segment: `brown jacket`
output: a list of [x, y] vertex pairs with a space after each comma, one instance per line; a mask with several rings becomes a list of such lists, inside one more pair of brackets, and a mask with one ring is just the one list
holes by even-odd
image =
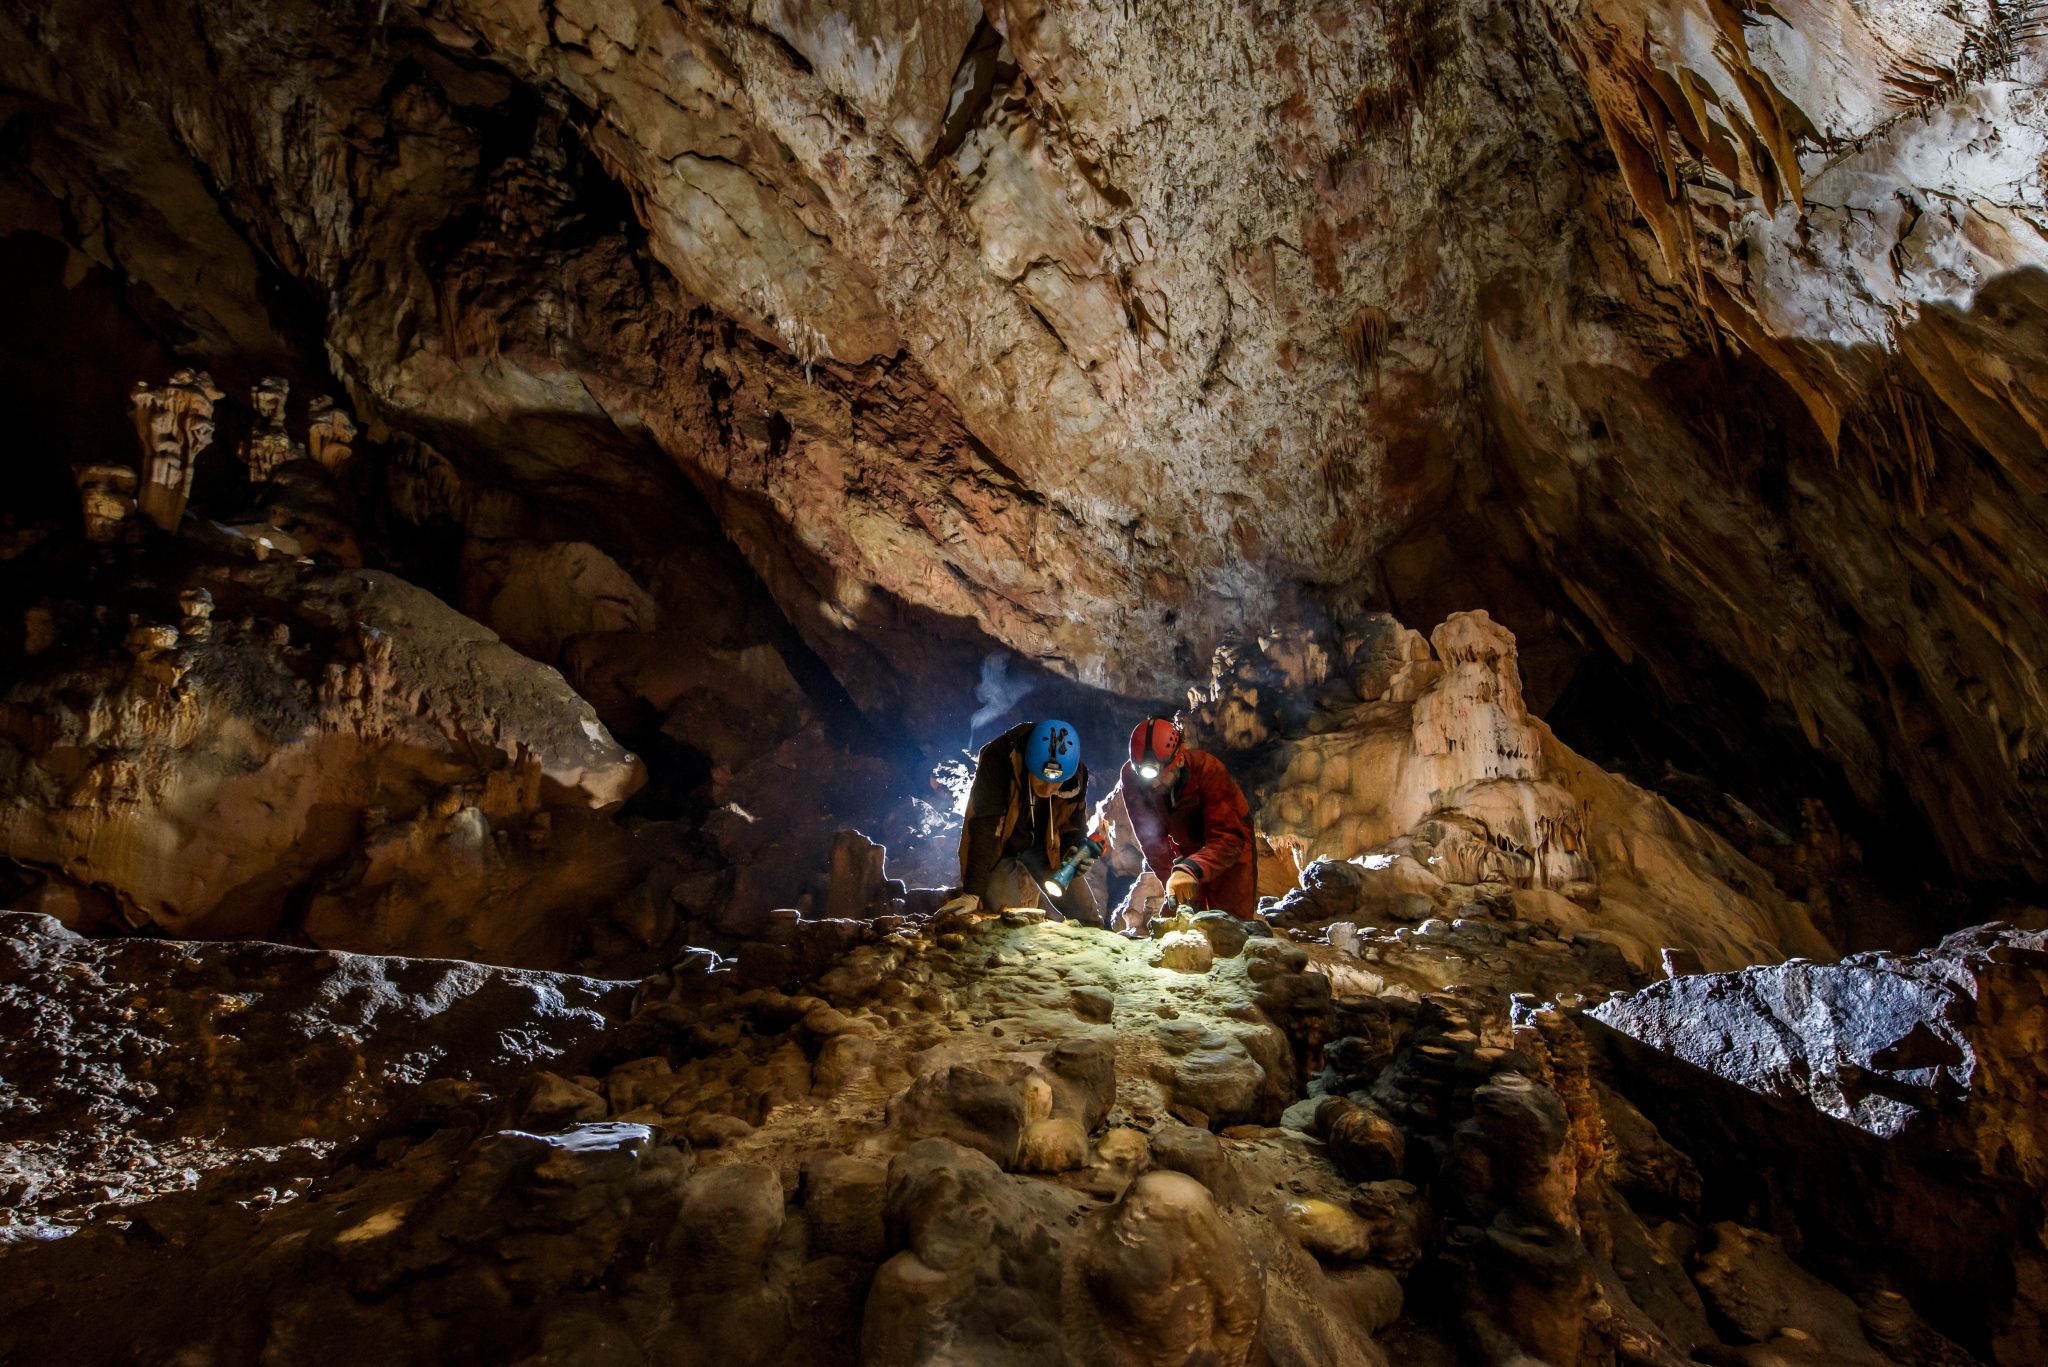
[[1035, 723], [1024, 722], [992, 740], [980, 750], [968, 802], [960, 851], [962, 892], [985, 897], [990, 876], [1000, 859], [1035, 854], [1048, 869], [1056, 866], [1086, 837], [1085, 804], [1088, 776], [1085, 764], [1048, 800], [1032, 798], [1024, 767], [1023, 750]]

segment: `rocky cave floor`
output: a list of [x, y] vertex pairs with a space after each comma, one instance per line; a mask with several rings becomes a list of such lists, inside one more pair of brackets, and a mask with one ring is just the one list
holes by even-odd
[[[0, 921], [6, 1156], [0, 1351], [9, 1361], [693, 1363], [1961, 1363], [2029, 1360], [2039, 1339], [2040, 1100], [2048, 936], [1993, 926], [1921, 953], [1686, 976], [1641, 988], [1612, 946], [1519, 921], [1502, 898], [1411, 928], [1316, 927], [1353, 890], [1334, 884], [1295, 898], [1270, 936], [1212, 914], [1158, 939], [1132, 939], [1023, 912], [878, 918], [861, 924], [831, 966], [789, 991], [705, 952], [641, 983], [266, 945], [81, 938], [44, 915]], [[790, 919], [762, 943], [778, 949], [815, 926]]]

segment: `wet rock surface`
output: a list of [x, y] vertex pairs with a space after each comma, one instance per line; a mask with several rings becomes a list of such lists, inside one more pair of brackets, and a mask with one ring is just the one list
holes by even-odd
[[[1960, 932], [1916, 956], [1858, 955], [1835, 964], [1795, 963], [1732, 974], [1681, 977], [1592, 1009], [1587, 1029], [1617, 1065], [1617, 1084], [1665, 1134], [1698, 1136], [1689, 1149], [1704, 1176], [1788, 1231], [1787, 1241], [1821, 1269], [1862, 1268], [1890, 1279], [1890, 1293], [1916, 1282], [1935, 1289], [1943, 1329], [2000, 1361], [2023, 1361], [2039, 1352], [2043, 1333], [2041, 1219], [2043, 1123], [2037, 1103], [2047, 961], [2040, 932], [1993, 925]], [[1883, 1318], [1887, 1304], [1863, 1298], [1866, 1316]]]
[[0, 1143], [6, 1150], [6, 1237], [12, 1242], [192, 1187], [216, 1170], [277, 1166], [291, 1176], [396, 1117], [454, 1113], [544, 1067], [573, 1072], [596, 1053], [605, 1032], [631, 1002], [631, 985], [445, 961], [350, 955], [257, 943], [211, 945], [145, 940], [88, 940], [45, 916], [0, 913]]
[[1611, 1030], [1765, 1097], [1805, 1102], [1821, 1113], [1882, 1138], [1910, 1137], [1939, 1147], [1973, 1149], [1983, 1170], [2034, 1181], [2048, 1175], [2041, 1128], [2027, 1115], [2008, 1109], [2012, 1098], [2031, 1091], [2038, 1043], [2048, 1018], [2036, 1001], [2048, 969], [2048, 932], [1990, 926], [1957, 933], [1917, 956], [1859, 955], [1834, 963], [1801, 962], [1724, 974], [1680, 976], [1590, 1012]]

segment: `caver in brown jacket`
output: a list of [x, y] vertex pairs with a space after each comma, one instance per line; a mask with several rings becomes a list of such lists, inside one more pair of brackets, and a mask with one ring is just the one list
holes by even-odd
[[1086, 765], [1077, 766], [1075, 774], [1048, 799], [1032, 797], [1025, 772], [1023, 749], [1036, 723], [1025, 721], [992, 740], [980, 750], [967, 806], [961, 846], [961, 891], [985, 898], [990, 875], [1002, 858], [1032, 856], [1045, 869], [1057, 867], [1086, 837], [1084, 809], [1088, 779]]

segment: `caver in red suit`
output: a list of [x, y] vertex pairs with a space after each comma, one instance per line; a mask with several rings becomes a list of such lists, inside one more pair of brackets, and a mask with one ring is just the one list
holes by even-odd
[[1121, 767], [1119, 786], [1133, 834], [1151, 870], [1178, 900], [1225, 911], [1244, 920], [1254, 919], [1256, 904], [1255, 850], [1247, 800], [1220, 760], [1207, 752], [1184, 746], [1181, 726], [1170, 720], [1154, 718], [1140, 724], [1132, 736], [1132, 758]]

